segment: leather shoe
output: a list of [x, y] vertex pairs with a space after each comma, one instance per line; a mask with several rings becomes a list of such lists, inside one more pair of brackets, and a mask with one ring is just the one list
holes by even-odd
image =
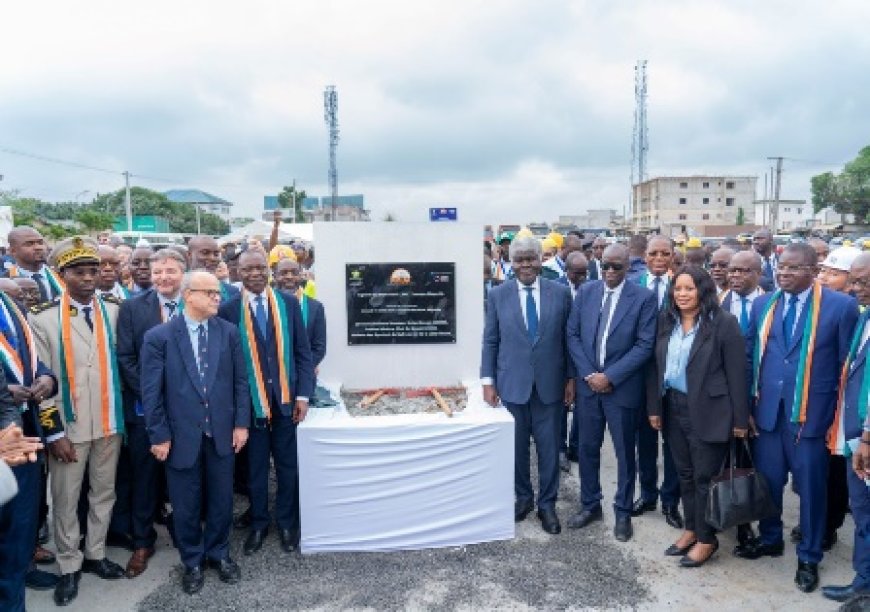
[[82, 564], [81, 571], [95, 574], [102, 579], [111, 580], [123, 578], [125, 574], [124, 570], [121, 566], [106, 558], [99, 560], [93, 560], [85, 559]]
[[573, 450], [569, 448], [566, 454], [567, 459], [571, 462], [577, 463], [579, 460], [578, 454], [576, 450]]
[[803, 562], [799, 561], [794, 581], [798, 588], [805, 593], [809, 593], [815, 590], [818, 585], [819, 580], [818, 573], [818, 563]]
[[679, 547], [675, 544], [673, 544], [667, 548], [665, 552], [665, 556], [685, 556], [698, 540], [696, 540], [683, 547]]
[[268, 529], [252, 529], [245, 540], [243, 548], [244, 555], [249, 556], [260, 550], [262, 548], [263, 542], [268, 532]]
[[554, 510], [547, 509], [543, 510], [539, 509], [537, 515], [541, 523], [543, 530], [548, 533], [553, 535], [561, 533], [561, 526], [556, 513]]
[[289, 529], [280, 529], [280, 538], [282, 550], [287, 553], [291, 553], [297, 550], [299, 543], [299, 533]]
[[125, 575], [128, 578], [132, 579], [142, 574], [147, 569], [148, 561], [155, 553], [155, 549], [153, 548], [140, 548], [135, 550], [132, 554], [126, 566]]
[[738, 546], [743, 546], [755, 539], [756, 536], [751, 524], [747, 523], [748, 524], [741, 524], [737, 526], [737, 533], [736, 537]]
[[800, 526], [801, 525], [797, 525], [791, 530], [790, 535], [791, 541], [794, 543], [799, 543], [802, 539], [802, 534]]
[[634, 502], [631, 511], [631, 516], [636, 517], [640, 516], [648, 511], [653, 511], [656, 509], [657, 505], [656, 501], [646, 501], [641, 498]]
[[75, 572], [61, 575], [56, 585], [53, 598], [57, 606], [65, 606], [71, 603], [78, 595], [78, 586], [81, 572]]
[[182, 580], [182, 586], [185, 593], [192, 595], [198, 592], [203, 588], [204, 582], [204, 575], [201, 567], [198, 564], [197, 566], [186, 568]]
[[515, 501], [515, 522], [519, 522], [523, 521], [526, 517], [533, 509], [534, 505], [532, 501]]
[[861, 589], [857, 589], [852, 585], [838, 586], [830, 585], [822, 587], [822, 593], [824, 597], [839, 602], [845, 602], [854, 597], [861, 595], [870, 595], [870, 590]]
[[823, 537], [822, 544], [822, 549], [824, 552], [828, 552], [831, 550], [838, 540], [837, 532], [833, 531], [831, 534], [827, 534]]
[[227, 557], [225, 559], [217, 560], [209, 559], [207, 562], [208, 566], [218, 570], [220, 580], [228, 584], [235, 584], [239, 582], [241, 578], [240, 568], [231, 558]]
[[129, 551], [134, 551], [135, 547], [131, 536], [127, 534], [118, 532], [108, 532], [105, 543], [108, 546], [122, 548]]
[[37, 540], [39, 545], [43, 545], [47, 543], [49, 539], [49, 530], [47, 520], [39, 527], [37, 534]]
[[598, 509], [591, 511], [585, 509], [580, 511], [568, 520], [568, 528], [575, 529], [583, 528], [596, 521], [601, 521], [603, 517], [602, 509], [598, 508]]
[[668, 525], [676, 529], [684, 529], [684, 524], [683, 519], [679, 511], [678, 507], [674, 505], [675, 506], [662, 506], [662, 512]]
[[53, 564], [56, 560], [55, 554], [39, 545], [37, 545], [34, 551], [32, 562], [36, 564], [41, 565], [48, 565]]
[[252, 518], [251, 511], [250, 507], [247, 509], [233, 520], [233, 527], [240, 530], [249, 528], [252, 523]]
[[25, 586], [33, 590], [40, 591], [45, 591], [53, 589], [57, 586], [59, 579], [57, 575], [32, 567], [25, 573]]
[[617, 517], [614, 529], [614, 535], [617, 540], [621, 542], [626, 542], [630, 540], [633, 534], [633, 530], [630, 517], [623, 517], [621, 518]]
[[777, 557], [782, 556], [784, 549], [784, 543], [780, 542], [776, 544], [763, 544], [759, 539], [755, 539], [742, 546], [738, 546], [733, 553], [738, 557], [750, 560], [754, 560], [764, 556]]
[[568, 473], [570, 472], [570, 463], [565, 452], [560, 452], [559, 457], [559, 466], [561, 471]]
[[687, 568], [694, 568], [701, 567], [710, 560], [719, 548], [719, 544], [718, 540], [715, 540], [712, 549], [707, 557], [702, 560], [695, 560], [688, 556], [688, 554], [682, 557], [679, 563], [680, 567]]

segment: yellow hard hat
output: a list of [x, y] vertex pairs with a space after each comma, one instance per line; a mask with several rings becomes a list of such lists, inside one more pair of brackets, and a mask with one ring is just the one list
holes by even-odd
[[551, 239], [555, 244], [558, 249], [562, 248], [564, 243], [564, 239], [563, 235], [557, 232], [553, 231], [548, 234], [547, 238]]
[[686, 243], [686, 248], [702, 248], [703, 244], [699, 238], [694, 237], [689, 239]]
[[524, 227], [515, 234], [514, 239], [523, 238], [533, 237], [533, 233], [526, 227]]
[[277, 245], [269, 252], [268, 261], [269, 267], [273, 266], [283, 259], [290, 259], [297, 262], [297, 258], [292, 248], [286, 245]]

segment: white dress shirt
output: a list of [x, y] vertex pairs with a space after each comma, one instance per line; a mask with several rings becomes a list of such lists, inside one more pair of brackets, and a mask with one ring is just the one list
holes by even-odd
[[251, 292], [247, 292], [248, 299], [248, 303], [253, 313], [256, 313], [257, 307], [257, 299], [262, 297], [262, 303], [264, 310], [266, 314], [266, 320], [269, 321], [269, 304], [266, 298], [265, 292], [258, 294]]
[[[525, 288], [527, 286], [517, 280], [517, 283], [519, 294], [520, 305], [524, 322], [527, 327], [527, 322], [526, 301], [528, 293]], [[529, 286], [533, 288], [531, 292], [535, 303], [537, 315], [540, 323], [541, 312], [540, 305], [540, 283], [539, 278], [536, 278], [534, 282]]]
[[[794, 320], [794, 327], [792, 330], [792, 338], [793, 338], [804, 307], [809, 296], [813, 288], [812, 284], [807, 289], [797, 295], [798, 300], [794, 307], [796, 308]], [[782, 317], [784, 321], [790, 307], [789, 303], [793, 294], [785, 292], [782, 293], [783, 305]]]
[[731, 290], [731, 294], [730, 313], [732, 314], [740, 321], [742, 313], [742, 298], [744, 297], [748, 300], [747, 305], [747, 309], [748, 313], [751, 313], [752, 302], [763, 293], [758, 286], [754, 290], [745, 296], [741, 296], [735, 291]]
[[603, 364], [605, 360], [607, 339], [608, 339], [612, 318], [617, 306], [623, 288], [625, 284], [624, 279], [617, 287], [611, 290], [605, 283], [601, 304], [602, 309], [606, 300], [608, 291], [612, 292], [611, 301], [611, 307], [607, 317], [604, 334], [603, 335], [599, 355], [599, 363]]
[[646, 287], [653, 292], [656, 278], [661, 278], [658, 289], [657, 302], [658, 306], [661, 307], [668, 288], [669, 280], [667, 273], [663, 274], [659, 277], [655, 276], [652, 272], [648, 272], [646, 280]]

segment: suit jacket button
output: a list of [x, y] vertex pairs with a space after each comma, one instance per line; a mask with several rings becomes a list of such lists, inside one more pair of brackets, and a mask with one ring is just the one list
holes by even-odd
[[267, 384], [271, 384], [272, 382], [271, 378], [270, 380], [269, 378], [267, 381]]

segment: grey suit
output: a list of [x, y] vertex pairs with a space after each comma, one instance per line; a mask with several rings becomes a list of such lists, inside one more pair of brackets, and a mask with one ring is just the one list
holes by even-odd
[[529, 460], [529, 437], [534, 437], [537, 451], [540, 487], [537, 506], [541, 510], [554, 510], [559, 481], [558, 458], [559, 442], [565, 385], [573, 375], [573, 366], [568, 359], [566, 325], [571, 306], [571, 293], [566, 286], [544, 279], [539, 279], [540, 288], [538, 333], [534, 341], [530, 340], [520, 301], [519, 287], [516, 280], [508, 281], [490, 291], [487, 305], [481, 364], [481, 379], [492, 381], [500, 397], [515, 420], [515, 491], [518, 502], [532, 502], [534, 495], [530, 479]]

